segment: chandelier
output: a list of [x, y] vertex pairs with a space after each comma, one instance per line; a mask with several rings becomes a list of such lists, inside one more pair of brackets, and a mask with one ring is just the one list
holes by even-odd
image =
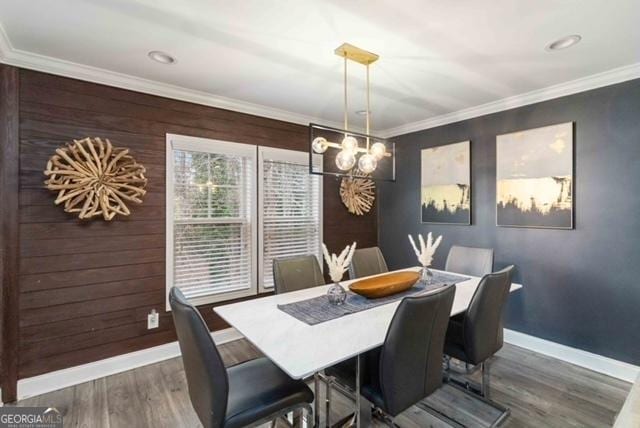
[[[344, 129], [333, 128], [315, 124], [310, 124], [310, 172], [316, 174], [356, 177], [365, 177], [377, 180], [395, 181], [395, 147], [393, 143], [384, 139], [370, 135], [370, 65], [378, 60], [379, 56], [349, 44], [345, 43], [334, 50], [335, 54], [343, 58], [344, 64]], [[364, 112], [365, 118], [365, 133], [349, 131], [347, 69], [349, 60], [366, 66], [366, 108]]]

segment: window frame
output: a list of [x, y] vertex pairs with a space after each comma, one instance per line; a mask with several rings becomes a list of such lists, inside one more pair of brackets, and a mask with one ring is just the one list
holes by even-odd
[[[251, 229], [250, 238], [251, 281], [248, 289], [216, 293], [200, 297], [189, 299], [190, 303], [198, 305], [227, 301], [243, 297], [253, 296], [258, 293], [257, 273], [258, 265], [258, 220], [258, 202], [256, 192], [259, 196], [260, 190], [256, 188], [258, 167], [257, 146], [253, 145], [196, 137], [173, 134], [166, 134], [166, 166], [165, 189], [166, 256], [165, 263], [166, 301], [166, 312], [171, 310], [168, 297], [174, 281], [174, 196], [175, 192], [174, 181], [174, 174], [175, 150], [249, 157], [252, 162], [252, 167], [250, 172], [252, 177], [250, 201], [251, 205], [249, 223]], [[225, 218], [207, 220], [206, 223], [233, 223], [233, 221], [221, 221]]]
[[[257, 167], [258, 173], [258, 211], [260, 214], [258, 218], [258, 285], [259, 293], [266, 293], [274, 291], [274, 287], [264, 288], [264, 219], [264, 195], [263, 191], [264, 185], [264, 164], [265, 160], [273, 160], [300, 165], [307, 167], [309, 164], [309, 154], [306, 152], [271, 147], [259, 146]], [[319, 198], [318, 205], [319, 231], [318, 254], [322, 256], [323, 230], [323, 177], [309, 174], [310, 177], [318, 177], [319, 181], [319, 187], [318, 194]], [[323, 260], [319, 259], [320, 268], [323, 270]]]

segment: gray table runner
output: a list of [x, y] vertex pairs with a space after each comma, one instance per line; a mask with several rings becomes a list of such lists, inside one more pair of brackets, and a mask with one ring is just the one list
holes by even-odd
[[379, 306], [391, 303], [405, 297], [420, 294], [426, 292], [435, 290], [449, 284], [455, 284], [466, 281], [471, 278], [458, 275], [433, 271], [433, 283], [428, 285], [418, 282], [410, 289], [393, 295], [375, 299], [370, 299], [351, 292], [346, 286], [347, 296], [345, 303], [339, 306], [333, 305], [329, 302], [326, 295], [319, 296], [309, 299], [286, 304], [278, 305], [279, 309], [299, 320], [309, 325], [314, 325], [335, 319], [350, 314], [370, 309]]

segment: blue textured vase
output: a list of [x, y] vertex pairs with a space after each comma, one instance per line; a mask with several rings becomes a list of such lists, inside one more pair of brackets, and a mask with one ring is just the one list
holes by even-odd
[[424, 283], [426, 285], [431, 285], [433, 282], [433, 273], [427, 266], [423, 266], [421, 271], [420, 282]]
[[328, 301], [332, 304], [337, 306], [341, 305], [346, 301], [347, 293], [343, 286], [339, 283], [334, 283], [327, 291], [327, 295]]

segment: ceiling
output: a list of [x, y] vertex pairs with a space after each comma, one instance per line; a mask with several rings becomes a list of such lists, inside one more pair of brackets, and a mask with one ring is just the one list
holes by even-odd
[[[616, 69], [615, 81], [640, 76], [640, 2], [636, 0], [548, 0], [526, 1], [502, 0], [429, 0], [381, 1], [247, 0], [239, 1], [181, 0], [4, 0], [0, 2], [0, 24], [5, 40], [0, 42], [0, 58], [4, 62], [151, 92], [278, 118], [334, 124], [342, 120], [342, 61], [332, 50], [345, 41], [381, 55], [380, 60], [371, 67], [373, 129], [387, 135], [438, 122], [438, 118], [461, 118], [456, 112], [484, 113], [510, 105], [544, 98], [544, 88], [561, 88], [561, 92], [551, 90], [546, 98], [580, 89], [588, 76], [599, 75], [585, 87], [610, 82], [598, 74]], [[364, 118], [354, 112], [364, 109], [364, 68], [356, 63], [349, 68], [351, 124], [363, 124]], [[566, 50], [550, 52], [544, 48], [555, 39], [572, 34], [581, 34], [583, 42]], [[178, 59], [174, 65], [154, 63], [146, 55], [151, 50], [165, 51]]]

